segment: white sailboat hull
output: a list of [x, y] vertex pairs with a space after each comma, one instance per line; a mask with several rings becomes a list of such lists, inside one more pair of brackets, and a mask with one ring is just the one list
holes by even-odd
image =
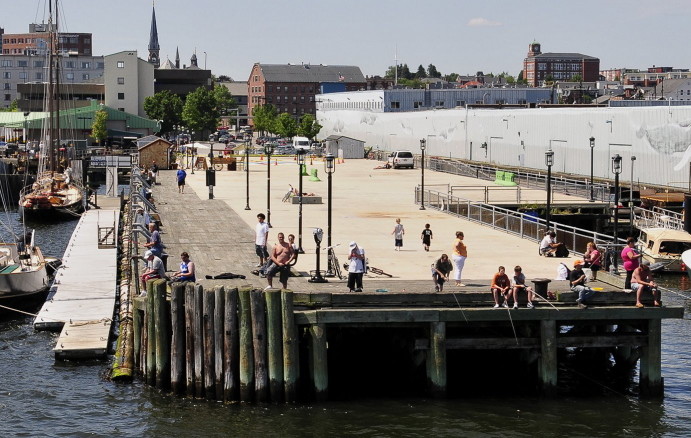
[[28, 271], [22, 271], [19, 267], [15, 272], [4, 274], [0, 274], [0, 299], [14, 298], [33, 295], [43, 292], [49, 287], [49, 279], [45, 265], [36, 268], [32, 268]]

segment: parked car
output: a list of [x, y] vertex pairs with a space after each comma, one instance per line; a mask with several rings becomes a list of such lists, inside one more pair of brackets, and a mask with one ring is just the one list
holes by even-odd
[[393, 169], [405, 167], [414, 168], [414, 159], [413, 154], [409, 151], [393, 151], [388, 157], [388, 162]]

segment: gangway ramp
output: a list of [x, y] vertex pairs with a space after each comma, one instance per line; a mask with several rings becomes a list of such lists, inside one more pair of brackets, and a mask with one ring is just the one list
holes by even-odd
[[113, 234], [117, 236], [120, 212], [115, 210], [88, 210], [82, 216], [73, 233], [65, 251], [62, 264], [56, 275], [47, 299], [34, 321], [35, 330], [44, 330], [61, 331], [54, 350], [57, 359], [83, 359], [104, 357], [108, 351], [108, 344], [116, 296], [117, 278], [117, 246], [103, 244], [104, 229], [110, 230], [105, 234]]

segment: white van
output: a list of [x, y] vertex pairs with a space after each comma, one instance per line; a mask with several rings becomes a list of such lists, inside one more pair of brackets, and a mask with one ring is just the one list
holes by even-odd
[[393, 151], [388, 157], [388, 163], [393, 169], [405, 167], [414, 168], [414, 159], [413, 154], [409, 151]]
[[310, 149], [310, 142], [308, 138], [304, 137], [295, 136], [294, 138], [293, 136], [293, 146], [296, 150], [299, 149]]

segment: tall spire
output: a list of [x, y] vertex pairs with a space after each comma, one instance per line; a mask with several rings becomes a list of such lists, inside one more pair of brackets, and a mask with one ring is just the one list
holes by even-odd
[[180, 62], [179, 49], [180, 48], [176, 47], [175, 68], [179, 69], [180, 67]]
[[160, 65], [160, 59], [159, 54], [160, 48], [158, 40], [158, 35], [156, 21], [155, 10], [155, 6], [152, 1], [152, 17], [150, 33], [150, 39], [148, 48], [149, 52], [148, 62], [154, 65], [157, 69]]

